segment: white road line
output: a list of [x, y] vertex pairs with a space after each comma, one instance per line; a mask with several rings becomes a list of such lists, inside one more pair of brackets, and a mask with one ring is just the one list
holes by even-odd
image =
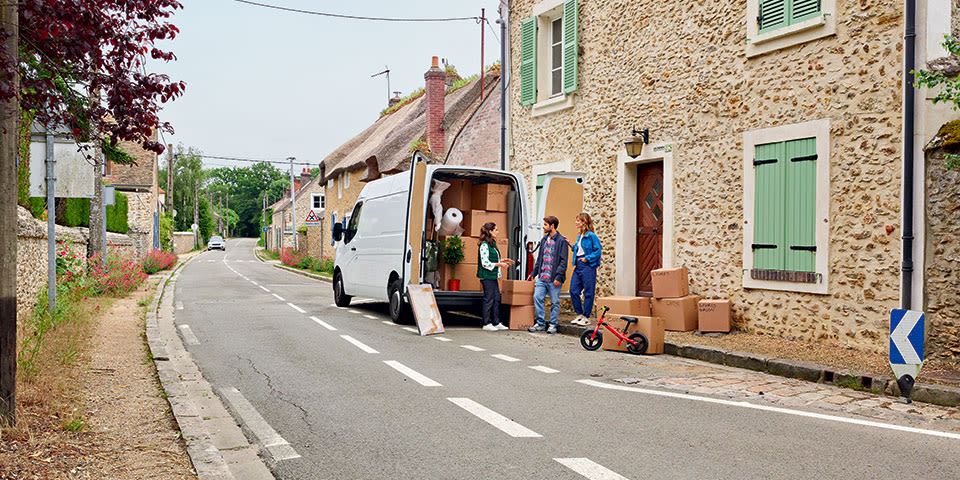
[[363, 316], [368, 319], [375, 320], [377, 319], [377, 317], [372, 315], [366, 314], [363, 315]]
[[276, 298], [281, 301], [285, 301], [285, 299], [277, 294], [275, 293], [271, 294]]
[[234, 408], [244, 425], [256, 437], [258, 442], [269, 452], [275, 461], [294, 459], [301, 457], [290, 444], [277, 433], [258, 412], [248, 400], [235, 388], [225, 388], [220, 390], [222, 396]]
[[286, 304], [300, 313], [306, 313], [306, 311], [297, 306], [296, 305], [289, 302]]
[[403, 330], [405, 330], [412, 333], [415, 333], [419, 334], [420, 333], [419, 330], [415, 329], [411, 327], [403, 327]]
[[626, 478], [586, 458], [553, 458], [558, 462], [577, 473], [591, 480], [627, 480]]
[[531, 369], [545, 373], [551, 374], [552, 373], [557, 373], [560, 371], [546, 366], [541, 366], [537, 365], [539, 366], [530, 366]]
[[259, 287], [263, 290], [267, 292], [270, 292], [270, 290], [265, 287], [261, 285]]
[[391, 367], [422, 385], [426, 387], [439, 387], [443, 385], [398, 362], [399, 361], [389, 360], [383, 362]]
[[348, 335], [341, 335], [341, 339], [342, 338], [367, 353], [376, 354], [380, 352], [370, 347]]
[[483, 348], [471, 345], [461, 345], [461, 347], [471, 351], [480, 352], [485, 351], [485, 349]]
[[311, 316], [310, 319], [321, 326], [331, 331], [336, 331], [337, 329], [336, 328], [321, 320], [314, 316]]
[[189, 325], [183, 324], [185, 325], [179, 325], [178, 327], [180, 330], [185, 342], [190, 345], [197, 345], [201, 343], [199, 341], [192, 331]]
[[673, 392], [662, 391], [602, 383], [597, 381], [583, 379], [576, 382], [587, 385], [602, 388], [648, 394], [652, 395], [698, 401], [723, 405], [785, 414], [858, 425], [934, 436], [955, 439], [960, 439], [960, 434], [936, 431], [863, 420], [789, 409], [764, 405], [754, 404], [742, 401], [733, 401]]
[[177, 310], [183, 310], [184, 308], [182, 301], [177, 301], [175, 304], [176, 311]]
[[347, 310], [351, 313], [358, 314], [362, 314], [362, 312], [352, 309]]
[[493, 411], [474, 401], [467, 398], [460, 398], [452, 397], [447, 399], [472, 414], [483, 420], [502, 431], [513, 437], [533, 438], [542, 437], [541, 435]]
[[443, 342], [449, 342], [453, 340], [448, 338], [437, 336], [433, 336], [434, 339]]
[[259, 285], [256, 281], [250, 280], [251, 283], [256, 286], [260, 286]]
[[392, 326], [395, 326], [398, 325], [391, 321], [387, 321], [385, 320], [381, 322], [381, 323]]
[[494, 359], [495, 358], [509, 362], [516, 362], [520, 361], [519, 359], [502, 354], [493, 354], [491, 355]]

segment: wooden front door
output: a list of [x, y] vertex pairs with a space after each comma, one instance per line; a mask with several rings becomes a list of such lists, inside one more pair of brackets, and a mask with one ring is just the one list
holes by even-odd
[[637, 277], [636, 283], [638, 295], [650, 295], [652, 291], [651, 271], [662, 266], [663, 196], [663, 163], [638, 164], [637, 243], [636, 259]]

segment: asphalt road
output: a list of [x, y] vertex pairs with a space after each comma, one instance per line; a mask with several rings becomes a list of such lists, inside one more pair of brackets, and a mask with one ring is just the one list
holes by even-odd
[[360, 303], [343, 310], [334, 306], [330, 285], [259, 263], [252, 253], [255, 240], [229, 240], [228, 252], [207, 252], [188, 263], [175, 288], [176, 322], [204, 376], [216, 390], [242, 396], [253, 408], [233, 409], [240, 422], [247, 424], [251, 441], [267, 447], [266, 460], [278, 479], [350, 478], [511, 479], [655, 478], [662, 479], [723, 478], [806, 479], [813, 478], [873, 478], [960, 479], [960, 440], [841, 422], [834, 419], [751, 408], [727, 399], [632, 389], [611, 380], [626, 377], [651, 377], [731, 369], [667, 356], [638, 356], [608, 351], [586, 352], [573, 337], [509, 331], [484, 333], [470, 318], [445, 317], [447, 332], [439, 338], [423, 337], [390, 323], [384, 303]]

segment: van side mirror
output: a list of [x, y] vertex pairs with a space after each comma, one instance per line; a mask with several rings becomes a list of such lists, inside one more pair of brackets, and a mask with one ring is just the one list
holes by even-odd
[[333, 225], [332, 237], [334, 241], [341, 241], [343, 237], [343, 227], [342, 223], [338, 222]]

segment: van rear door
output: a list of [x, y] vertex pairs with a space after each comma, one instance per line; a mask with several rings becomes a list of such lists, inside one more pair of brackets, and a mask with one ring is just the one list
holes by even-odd
[[422, 277], [421, 267], [422, 263], [422, 252], [424, 236], [424, 224], [426, 201], [426, 187], [427, 167], [418, 150], [412, 157], [410, 172], [411, 173], [407, 212], [404, 257], [404, 278], [402, 279], [404, 284], [420, 284]]
[[[542, 186], [538, 186], [538, 214], [533, 225], [542, 226], [542, 219], [546, 216], [556, 216], [559, 220], [559, 230], [567, 239], [571, 245], [575, 242], [578, 234], [575, 224], [575, 217], [583, 211], [583, 194], [584, 178], [582, 174], [570, 173], [549, 173], [544, 176]], [[573, 269], [568, 261], [564, 291], [568, 290], [569, 284]], [[539, 184], [541, 179], [537, 179]]]

